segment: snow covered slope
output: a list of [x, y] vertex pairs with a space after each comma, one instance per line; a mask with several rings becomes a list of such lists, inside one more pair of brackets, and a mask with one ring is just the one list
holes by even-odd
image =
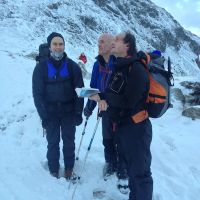
[[[169, 40], [165, 40], [166, 47], [163, 51], [172, 57], [178, 75], [175, 79], [176, 87], [180, 81], [187, 80], [189, 77], [179, 77], [183, 74], [191, 75], [189, 79], [197, 80], [198, 69], [194, 63], [196, 45], [200, 43], [199, 38], [184, 30], [180, 36], [176, 35], [174, 31], [179, 26], [170, 15], [149, 1], [118, 1], [93, 0], [83, 1], [78, 0], [70, 1], [48, 1], [0, 0], [0, 33], [1, 37], [0, 54], [0, 179], [0, 200], [71, 200], [74, 185], [68, 189], [68, 183], [62, 178], [58, 180], [51, 177], [45, 168], [46, 156], [46, 140], [42, 136], [42, 130], [39, 118], [33, 103], [31, 87], [32, 72], [36, 62], [24, 56], [35, 51], [39, 45], [51, 31], [61, 31], [66, 39], [66, 50], [71, 58], [75, 59], [83, 50], [89, 57], [88, 67], [91, 67], [97, 52], [96, 47], [96, 41], [101, 31], [110, 31], [114, 33], [130, 28], [135, 33], [139, 43], [137, 48], [157, 48], [161, 40], [153, 38], [153, 28], [143, 26], [138, 19], [143, 18], [156, 24], [156, 30], [161, 34], [164, 29], [180, 42], [180, 48], [176, 50], [176, 45]], [[174, 108], [169, 110], [161, 119], [152, 120], [153, 126], [152, 159], [152, 170], [154, 181], [154, 200], [199, 200], [200, 186], [200, 172], [199, 151], [200, 141], [199, 135], [200, 125], [199, 120], [194, 121], [181, 115], [182, 108], [179, 102], [173, 100]], [[102, 177], [102, 171], [104, 163], [101, 129], [101, 124], [98, 129], [86, 164], [86, 168], [82, 175], [82, 182], [77, 189], [75, 200], [93, 200], [93, 190], [106, 190], [106, 195], [102, 200], [127, 200], [129, 196], [119, 193], [116, 187], [116, 176], [105, 182]], [[75, 169], [79, 174], [96, 121], [95, 111], [88, 124], [80, 155], [80, 159], [76, 164]], [[76, 148], [79, 143], [83, 126], [77, 127], [76, 140]], [[157, 18], [153, 18], [154, 13], [151, 9], [157, 13]], [[185, 34], [189, 39], [183, 39]], [[63, 161], [61, 156], [61, 166], [63, 166]], [[145, 4], [147, 7], [145, 12]]]
[[[73, 185], [68, 190], [68, 183], [62, 178], [58, 180], [51, 177], [45, 168], [46, 156], [46, 139], [42, 137], [42, 131], [41, 124], [34, 106], [31, 91], [31, 79], [34, 62], [28, 59], [18, 55], [10, 56], [8, 53], [0, 52], [0, 58], [2, 66], [0, 68], [0, 89], [1, 93], [0, 98], [2, 105], [0, 109], [0, 200], [36, 200], [70, 200], [74, 187]], [[169, 110], [162, 118], [156, 120], [152, 120], [153, 126], [152, 159], [152, 169], [154, 181], [154, 200], [198, 200], [200, 189], [200, 177], [199, 148], [200, 144], [199, 133], [200, 125], [199, 120], [194, 121], [181, 115], [182, 107], [179, 103], [174, 101], [174, 108]], [[105, 182], [102, 177], [102, 171], [104, 163], [101, 129], [101, 124], [98, 129], [86, 164], [86, 168], [82, 175], [82, 183], [78, 186], [74, 200], [80, 200], [84, 199], [93, 200], [93, 191], [98, 190], [106, 190], [106, 195], [105, 200], [111, 199], [116, 200], [127, 200], [128, 196], [122, 194], [117, 190], [116, 185], [117, 180], [114, 175], [110, 180]], [[79, 159], [75, 166], [75, 170], [79, 174], [81, 170], [86, 153], [93, 131], [96, 120], [96, 110], [89, 121]], [[80, 141], [83, 125], [77, 128], [76, 137], [76, 148]], [[186, 77], [175, 79], [176, 86], [179, 81], [186, 80]], [[60, 162], [63, 167], [63, 158], [61, 157]]]

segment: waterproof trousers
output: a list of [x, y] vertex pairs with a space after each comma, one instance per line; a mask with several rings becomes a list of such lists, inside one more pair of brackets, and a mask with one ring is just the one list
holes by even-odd
[[153, 186], [153, 180], [151, 174], [151, 154], [150, 147], [152, 139], [152, 127], [149, 118], [142, 122], [136, 124], [132, 122], [129, 118], [127, 121], [123, 123], [118, 126], [116, 134], [117, 134], [118, 146], [119, 150], [122, 154], [126, 162], [128, 171], [129, 181], [129, 185], [130, 191], [129, 200], [152, 200]]
[[60, 149], [59, 145], [61, 137], [63, 141], [63, 155], [64, 159], [65, 169], [73, 169], [74, 165], [75, 157], [75, 130], [76, 130], [75, 126], [75, 122], [73, 113], [69, 113], [62, 117], [52, 117], [49, 121], [46, 130], [47, 135], [46, 136], [48, 144], [47, 147], [47, 157], [49, 169], [51, 173], [58, 172], [59, 168]]

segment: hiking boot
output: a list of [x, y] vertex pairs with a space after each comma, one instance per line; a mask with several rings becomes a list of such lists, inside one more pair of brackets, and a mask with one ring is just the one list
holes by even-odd
[[57, 172], [50, 172], [51, 176], [52, 176], [58, 179], [59, 177]]
[[65, 172], [64, 176], [66, 179], [70, 179], [73, 173], [73, 170], [71, 169], [66, 169]]
[[123, 194], [128, 194], [129, 192], [129, 190], [128, 179], [118, 179], [117, 186], [118, 190]]
[[116, 174], [118, 179], [117, 186], [117, 187], [122, 194], [127, 194], [129, 192], [128, 179], [127, 169], [125, 168], [118, 168], [117, 172]]
[[77, 182], [80, 178], [80, 177], [76, 175], [73, 171], [73, 169], [66, 169], [65, 172], [64, 177], [65, 177], [67, 181], [71, 181], [73, 184]]
[[112, 163], [105, 163], [103, 170], [103, 174], [104, 180], [107, 180], [107, 178], [115, 173], [116, 169], [114, 164]]

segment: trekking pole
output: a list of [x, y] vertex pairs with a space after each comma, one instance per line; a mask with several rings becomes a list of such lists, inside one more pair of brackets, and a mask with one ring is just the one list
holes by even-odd
[[[91, 148], [92, 143], [94, 139], [98, 126], [98, 125], [100, 121], [101, 115], [101, 111], [98, 115], [97, 120], [97, 122], [95, 126], [93, 134], [88, 147], [84, 160], [82, 169], [80, 175], [80, 177], [81, 177], [85, 168], [86, 161], [90, 150]], [[78, 185], [78, 182], [77, 182], [73, 191], [71, 200], [73, 200], [75, 195], [76, 190]], [[80, 180], [80, 178], [78, 179]]]
[[171, 60], [169, 56], [168, 59], [168, 72], [171, 73]]
[[[172, 86], [174, 86], [174, 79], [172, 74], [173, 74], [171, 70], [171, 60], [169, 56], [168, 58], [168, 71], [169, 81], [169, 85]], [[170, 87], [169, 88], [169, 92], [168, 90], [169, 94], [168, 100], [169, 104], [169, 108], [173, 108], [173, 104], [171, 104], [171, 98], [170, 91]]]
[[171, 60], [169, 56], [168, 59], [168, 74], [170, 81], [170, 86], [174, 86], [174, 80], [172, 74], [173, 74], [171, 70]]
[[85, 135], [85, 131], [89, 117], [86, 117], [86, 122], [85, 120], [84, 128], [82, 132], [82, 135], [78, 149], [76, 160], [80, 159], [79, 158], [79, 154], [82, 143], [84, 135]]
[[[86, 120], [84, 125], [84, 129], [83, 130], [81, 139], [78, 150], [76, 160], [76, 161], [80, 158], [78, 157], [79, 155], [80, 149], [82, 144], [84, 133], [85, 135], [85, 131], [89, 117], [86, 117]], [[69, 190], [71, 186], [72, 181], [71, 178], [68, 186], [68, 190]], [[80, 178], [81, 177], [78, 177], [78, 181]]]

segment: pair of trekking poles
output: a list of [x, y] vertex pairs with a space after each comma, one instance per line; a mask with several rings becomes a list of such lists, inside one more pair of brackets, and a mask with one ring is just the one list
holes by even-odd
[[[80, 178], [82, 175], [84, 171], [85, 167], [85, 166], [87, 159], [89, 153], [94, 139], [99, 123], [102, 116], [102, 112], [98, 113], [97, 117], [97, 121], [92, 135], [90, 142], [88, 146], [86, 154], [84, 158], [83, 164], [80, 175], [78, 178], [78, 180], [75, 186], [73, 191], [71, 200], [73, 200], [75, 195], [76, 191]], [[78, 149], [77, 155], [76, 158], [76, 162], [79, 158], [79, 155], [81, 146], [82, 144], [83, 138], [85, 134], [86, 127], [88, 122], [89, 117], [86, 117], [86, 119], [82, 133], [82, 135]], [[71, 179], [69, 185], [68, 189], [70, 188], [72, 181]]]

